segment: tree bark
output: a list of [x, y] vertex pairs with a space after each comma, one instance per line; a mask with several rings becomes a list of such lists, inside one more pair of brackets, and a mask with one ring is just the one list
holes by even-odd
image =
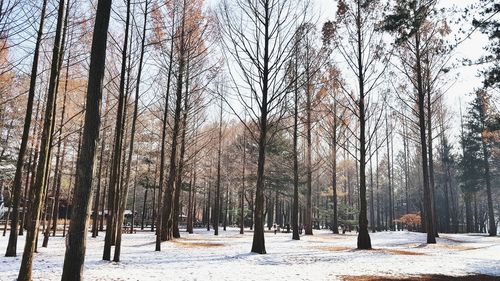
[[[240, 198], [240, 234], [244, 234], [245, 219], [244, 208], [245, 189], [246, 177], [245, 172], [246, 174], [246, 150], [247, 146], [246, 139], [246, 128], [243, 128], [243, 146], [242, 177], [242, 184]], [[246, 123], [246, 119], [245, 117], [245, 121]]]
[[186, 68], [188, 70], [186, 74], [186, 79], [184, 99], [184, 105], [181, 128], [181, 141], [179, 156], [179, 161], [178, 168], [176, 174], [176, 186], [174, 195], [173, 226], [173, 238], [180, 238], [180, 233], [178, 223], [180, 213], [181, 215], [180, 206], [180, 198], [185, 162], [186, 139], [188, 120], [188, 115], [189, 107], [188, 103], [189, 83], [189, 60], [188, 60]]
[[[305, 74], [306, 78], [306, 119], [305, 123], [306, 129], [306, 206], [305, 221], [304, 225], [305, 235], [313, 235], [312, 204], [312, 147], [311, 116], [312, 112], [311, 103], [311, 96], [312, 94], [310, 89], [312, 81], [311, 81], [309, 65], [310, 64], [309, 60], [306, 64]], [[309, 51], [307, 47], [306, 52], [306, 58], [309, 59]]]
[[[105, 139], [106, 131], [104, 131], [103, 136], [101, 140], [100, 152], [99, 163], [99, 167], [97, 179], [97, 187], [95, 195], [95, 198], [92, 223], [92, 237], [94, 238], [98, 236], [98, 231], [99, 231], [98, 227], [99, 209], [100, 198], [101, 186], [102, 172], [102, 168], [104, 164], [104, 159], [103, 159], [105, 147]], [[104, 120], [104, 123], [103, 127], [106, 127], [106, 120]], [[104, 201], [104, 196], [103, 199]]]
[[[124, 212], [126, 207], [128, 196], [129, 183], [131, 171], [131, 165], [134, 149], [136, 125], [138, 113], [139, 93], [143, 54], [144, 48], [144, 44], [142, 41], [141, 46], [141, 51], [138, 74], [136, 85], [136, 88], [134, 104], [134, 110], [132, 118], [132, 123], [130, 133], [131, 137], [129, 146], [126, 175], [125, 176], [125, 180], [121, 190], [119, 191], [120, 203], [118, 208], [116, 237], [113, 261], [118, 263], [120, 260], [122, 233], [122, 228], [124, 217]], [[127, 0], [127, 12], [124, 45], [128, 43], [130, 24], [130, 14], [131, 0]], [[127, 60], [127, 50], [125, 47], [122, 59]], [[129, 69], [125, 71], [128, 73], [128, 84], [130, 80], [130, 65]], [[122, 71], [126, 70], [125, 69], [122, 64]], [[129, 87], [127, 84], [127, 91]], [[134, 216], [133, 212], [131, 216]]]
[[391, 178], [392, 180], [391, 173], [391, 163], [392, 163], [390, 155], [390, 147], [389, 142], [392, 137], [392, 131], [390, 134], [389, 125], [387, 111], [385, 113], [386, 132], [386, 136], [387, 158], [387, 167], [388, 189], [388, 202], [389, 206], [388, 215], [389, 220], [388, 221], [388, 225], [390, 230], [394, 230], [393, 219], [394, 221], [392, 210], [393, 208], [392, 203], [393, 205], [392, 198], [392, 185]]
[[359, 233], [357, 243], [357, 249], [371, 249], [371, 242], [368, 230], [367, 208], [366, 191], [366, 171], [365, 167], [366, 163], [366, 143], [365, 128], [366, 120], [365, 113], [364, 68], [362, 58], [363, 51], [362, 47], [361, 28], [361, 2], [357, 3], [358, 14], [356, 18], [357, 22], [357, 34], [358, 68], [359, 96], [358, 106], [359, 110], [359, 162], [359, 194], [360, 202], [359, 225]]
[[[218, 140], [217, 163], [217, 174], [216, 185], [215, 204], [215, 208], [214, 213], [215, 211], [214, 222], [214, 235], [218, 236], [218, 231], [220, 211], [220, 196], [221, 174], [221, 167], [222, 133], [222, 117], [223, 110], [222, 101], [222, 97], [221, 95], [220, 108], [219, 121]], [[222, 93], [219, 94], [222, 95]]]
[[436, 243], [434, 226], [433, 203], [432, 190], [430, 189], [429, 176], [429, 166], [426, 137], [425, 107], [425, 92], [423, 88], [422, 68], [421, 66], [420, 33], [416, 31], [415, 38], [416, 71], [417, 77], [417, 90], [418, 98], [417, 102], [418, 107], [420, 140], [421, 150], [423, 188], [424, 198], [425, 227], [427, 234], [427, 243]]
[[122, 159], [122, 150], [124, 134], [124, 117], [126, 113], [126, 97], [125, 89], [128, 48], [129, 43], [128, 39], [129, 35], [130, 9], [131, 1], [127, 0], [127, 10], [125, 26], [125, 34], [121, 56], [121, 68], [119, 88], [118, 105], [115, 129], [114, 149], [108, 196], [108, 214], [106, 222], [106, 227], [105, 242], [103, 252], [103, 260], [111, 260], [111, 247], [116, 240], [118, 234], [119, 235], [121, 240], [121, 227], [122, 217], [119, 212], [120, 204], [120, 198], [122, 194], [120, 181], [122, 168], [121, 165]]
[[47, 170], [49, 166], [52, 135], [53, 131], [53, 114], [56, 97], [56, 90], [60, 69], [60, 53], [62, 48], [61, 44], [63, 24], [65, 16], [65, 0], [60, 0], [58, 7], [58, 14], [55, 37], [52, 55], [51, 67], [44, 119], [39, 157], [34, 186], [34, 200], [30, 220], [28, 223], [28, 228], [26, 240], [21, 266], [19, 271], [18, 280], [23, 281], [30, 281], [32, 278], [32, 270], [33, 256], [36, 245], [36, 239], [39, 226], [40, 212], [41, 212], [45, 186], [46, 186]]
[[491, 183], [490, 167], [489, 160], [489, 154], [488, 145], [485, 137], [486, 136], [482, 134], [487, 130], [486, 125], [486, 104], [485, 97], [479, 92], [477, 96], [481, 103], [480, 105], [481, 107], [479, 111], [480, 115], [481, 134], [481, 141], [483, 156], [484, 176], [486, 187], [487, 200], [488, 210], [488, 216], [489, 226], [488, 230], [489, 236], [497, 236], [497, 228], [494, 213], [492, 194]]
[[264, 36], [263, 67], [261, 81], [261, 101], [259, 127], [258, 150], [257, 175], [255, 198], [254, 225], [254, 232], [251, 252], [262, 254], [266, 254], [264, 234], [264, 212], [265, 170], [266, 151], [268, 127], [268, 115], [269, 111], [268, 104], [269, 78], [270, 64], [269, 66], [270, 38], [270, 13], [271, 9], [268, 2], [264, 2], [264, 16], [263, 20], [264, 30]]
[[82, 280], [86, 243], [86, 234], [88, 219], [91, 203], [93, 173], [95, 158], [95, 152], [99, 136], [100, 116], [100, 107], [102, 96], [102, 92], [106, 53], [107, 38], [111, 7], [111, 0], [98, 0], [92, 45], [86, 103], [85, 120], [83, 129], [81, 149], [78, 156], [76, 182], [73, 199], [73, 204], [72, 217], [69, 228], [62, 276], [61, 281], [75, 281]]
[[[33, 109], [33, 105], [36, 88], [36, 81], [38, 69], [39, 52], [41, 44], [45, 19], [47, 0], [44, 0], [42, 6], [40, 17], [40, 21], [35, 46], [30, 81], [30, 86], [28, 94], [28, 98], [25, 117], [20, 149], [19, 150], [12, 190], [13, 197], [12, 204], [11, 230], [5, 256], [8, 257], [12, 257], [16, 256], [17, 246], [17, 237], [18, 235], [17, 230], [19, 223], [19, 211], [20, 199], [22, 195], [22, 175], [25, 155], [28, 143], [30, 129]], [[22, 234], [22, 227], [20, 230]]]

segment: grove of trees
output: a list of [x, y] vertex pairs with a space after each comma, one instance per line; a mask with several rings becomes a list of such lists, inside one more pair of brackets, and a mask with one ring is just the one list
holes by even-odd
[[[277, 226], [294, 240], [320, 229], [330, 229], [333, 236], [356, 230], [358, 250], [372, 250], [370, 232], [411, 230], [427, 233], [427, 243], [435, 243], [439, 233], [483, 233], [498, 236], [500, 217], [500, 75], [499, 3], [482, 0], [463, 9], [443, 7], [439, 0], [331, 0], [332, 17], [324, 21], [316, 11], [316, 0], [222, 0], [209, 3], [202, 0], [85, 1], [77, 0], [1, 0], [0, 5], [0, 190], [3, 205], [0, 213], [4, 236], [9, 236], [5, 257], [20, 255], [19, 239], [25, 240], [18, 280], [32, 280], [32, 268], [38, 247], [50, 247], [50, 236], [67, 237], [62, 280], [82, 280], [87, 240], [103, 235], [102, 260], [120, 262], [123, 241], [138, 231], [155, 233], [154, 251], [161, 251], [162, 244], [192, 233], [194, 228], [205, 228], [217, 235], [231, 226], [254, 231], [250, 252], [266, 254], [265, 232]], [[449, 102], [464, 94], [451, 92], [462, 71], [474, 69], [483, 81], [468, 93], [458, 107]], [[489, 38], [479, 58], [457, 53], [457, 49], [474, 35]]]

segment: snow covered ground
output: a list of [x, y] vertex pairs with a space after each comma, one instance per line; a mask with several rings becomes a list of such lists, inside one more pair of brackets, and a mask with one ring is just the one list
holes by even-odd
[[[221, 230], [218, 238], [203, 229], [196, 229], [194, 234], [180, 233], [183, 237], [173, 242], [163, 242], [161, 252], [155, 252], [154, 236], [150, 231], [124, 235], [121, 263], [102, 261], [103, 233], [96, 239], [89, 236], [84, 274], [86, 280], [316, 280], [342, 280], [342, 276], [377, 275], [401, 277], [425, 274], [461, 275], [482, 274], [500, 276], [500, 238], [493, 238], [485, 236], [457, 234], [442, 234], [436, 245], [425, 245], [425, 234], [408, 232], [385, 232], [370, 234], [374, 250], [368, 251], [355, 250], [356, 244], [356, 234], [334, 235], [327, 231], [316, 231], [313, 236], [302, 236], [300, 241], [291, 241], [291, 234], [283, 233], [266, 233], [266, 255], [250, 254], [252, 232], [247, 231], [243, 236], [239, 234], [238, 229], [232, 228], [225, 232]], [[34, 280], [60, 280], [64, 253], [64, 237], [50, 237], [49, 248], [39, 248], [39, 253], [35, 255], [34, 272]], [[8, 236], [0, 238], [0, 280], [13, 280], [17, 277], [25, 237], [20, 237], [17, 258], [3, 258]]]

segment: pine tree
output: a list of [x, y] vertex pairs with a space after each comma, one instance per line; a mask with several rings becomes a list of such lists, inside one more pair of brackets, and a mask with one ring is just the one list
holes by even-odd
[[499, 113], [490, 107], [490, 98], [488, 94], [485, 90], [481, 89], [475, 92], [475, 97], [471, 104], [466, 117], [467, 119], [465, 126], [466, 131], [462, 138], [463, 153], [460, 165], [461, 167], [461, 175], [462, 191], [465, 193], [467, 225], [467, 231], [472, 231], [471, 221], [470, 208], [470, 196], [482, 188], [486, 188], [488, 210], [489, 230], [489, 236], [496, 236], [496, 223], [494, 214], [492, 193], [491, 186], [491, 179], [490, 156], [494, 141], [492, 132], [499, 122]]

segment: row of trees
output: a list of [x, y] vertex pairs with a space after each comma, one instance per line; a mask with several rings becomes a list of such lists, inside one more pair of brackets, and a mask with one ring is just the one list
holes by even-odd
[[[98, 0], [96, 6], [74, 0], [44, 0], [40, 5], [13, 0], [0, 7], [0, 27], [3, 31], [0, 119], [2, 143], [1, 159], [6, 171], [0, 182], [7, 193], [8, 208], [4, 232], [10, 227], [6, 256], [16, 256], [18, 236], [27, 234], [18, 280], [31, 280], [33, 260], [40, 232], [44, 237], [42, 247], [47, 247], [50, 237], [60, 233], [68, 238], [62, 280], [81, 280], [90, 218], [93, 238], [104, 232], [103, 260], [120, 261], [123, 226], [156, 231], [155, 251], [160, 251], [162, 242], [181, 237], [180, 226], [185, 223], [189, 234], [196, 225], [213, 226], [215, 235], [231, 224], [254, 229], [251, 252], [265, 254], [265, 224], [287, 226], [296, 241], [303, 226], [306, 235], [313, 235], [313, 228], [358, 229], [358, 249], [371, 249], [369, 231], [412, 229], [427, 232], [427, 243], [435, 243], [439, 232], [482, 231], [496, 236], [498, 220], [498, 150], [500, 118], [495, 98], [498, 82], [498, 35], [494, 30], [499, 6], [484, 0], [477, 8], [480, 12], [472, 25], [490, 36], [491, 43], [480, 63], [494, 66], [486, 69], [484, 87], [477, 90], [462, 120], [458, 145], [454, 146], [453, 119], [443, 97], [450, 85], [451, 60], [455, 47], [446, 42], [452, 31], [446, 19], [448, 11], [437, 8], [437, 0], [389, 2], [353, 0], [338, 0], [335, 20], [316, 26], [311, 3], [300, 1], [266, 0], [262, 1], [222, 0], [213, 11], [207, 11], [202, 0], [154, 1], [113, 3], [109, 0]], [[28, 46], [30, 57], [18, 51], [11, 56], [11, 46], [24, 46], [30, 31], [22, 28], [21, 10], [37, 15], [35, 42]], [[24, 65], [28, 57], [32, 60], [29, 68]]]

